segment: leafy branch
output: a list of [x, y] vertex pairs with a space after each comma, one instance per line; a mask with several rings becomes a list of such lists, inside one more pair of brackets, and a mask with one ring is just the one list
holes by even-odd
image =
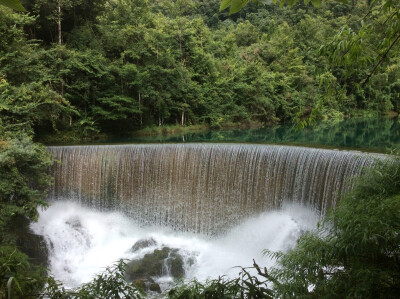
[[26, 11], [26, 9], [24, 8], [19, 0], [0, 0], [0, 5], [2, 5], [18, 11]]
[[398, 34], [396, 38], [393, 41], [390, 46], [389, 46], [381, 57], [380, 59], [375, 65], [364, 81], [362, 85], [365, 85], [369, 80], [375, 72], [379, 66], [383, 63], [387, 56], [389, 52], [399, 40], [400, 38], [400, 34]]
[[[228, 8], [229, 6], [229, 14], [234, 14], [238, 12], [249, 3], [252, 2], [258, 5], [260, 1], [256, 0], [222, 0], [221, 4], [220, 5], [220, 11], [222, 11]], [[300, 1], [298, 0], [280, 0], [279, 2], [279, 6], [282, 7], [287, 4], [287, 5], [292, 6], [298, 2]], [[310, 3], [310, 2], [315, 6], [319, 6], [324, 0], [304, 0], [305, 5]], [[336, 0], [334, 1], [346, 4], [349, 2], [346, 0]], [[273, 0], [273, 3], [276, 4], [278, 3], [278, 0]]]

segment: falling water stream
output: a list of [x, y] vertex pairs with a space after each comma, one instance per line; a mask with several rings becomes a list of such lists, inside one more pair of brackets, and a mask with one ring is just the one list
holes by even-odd
[[[238, 271], [234, 266], [251, 265], [253, 257], [263, 264], [272, 263], [261, 255], [262, 249], [285, 250], [293, 246], [302, 232], [314, 228], [319, 217], [336, 204], [341, 194], [352, 187], [352, 178], [359, 176], [364, 168], [374, 162], [375, 155], [357, 152], [283, 146], [232, 144], [160, 144], [148, 145], [57, 146], [48, 148], [59, 162], [50, 169], [55, 181], [49, 197], [50, 208], [40, 212], [39, 222], [31, 225], [34, 231], [45, 236], [50, 252], [50, 268], [53, 274], [68, 286], [75, 286], [87, 281], [104, 267], [121, 258], [134, 259], [164, 246], [178, 249], [184, 261], [186, 278], [204, 279], [224, 274], [235, 275]], [[136, 241], [148, 238], [155, 240], [155, 244], [133, 253], [129, 250]], [[171, 278], [167, 276], [155, 278], [163, 285]]]

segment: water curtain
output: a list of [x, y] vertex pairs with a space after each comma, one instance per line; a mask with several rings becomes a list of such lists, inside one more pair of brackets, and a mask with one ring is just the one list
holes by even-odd
[[48, 148], [59, 162], [52, 167], [51, 172], [54, 177], [54, 184], [50, 196], [50, 201], [66, 199], [77, 201], [85, 205], [101, 210], [118, 210], [126, 213], [143, 225], [163, 225], [177, 230], [211, 234], [218, 233], [248, 217], [266, 211], [280, 207], [283, 202], [297, 202], [309, 205], [323, 214], [339, 200], [340, 194], [352, 187], [352, 179], [360, 174], [363, 168], [372, 164], [375, 155], [356, 152], [285, 146], [232, 144], [150, 144], [144, 145], [57, 146]]

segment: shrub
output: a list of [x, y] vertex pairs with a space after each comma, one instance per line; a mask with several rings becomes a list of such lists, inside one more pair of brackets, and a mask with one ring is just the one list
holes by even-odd
[[348, 193], [335, 209], [328, 214], [315, 232], [306, 233], [299, 239], [296, 247], [285, 254], [277, 253], [268, 254], [277, 257], [278, 266], [270, 272], [280, 283], [273, 286], [279, 297], [336, 298], [346, 297], [367, 298], [397, 298], [400, 294], [400, 160], [397, 158], [393, 160], [379, 161], [375, 167], [368, 170], [362, 177], [358, 179], [352, 192]]

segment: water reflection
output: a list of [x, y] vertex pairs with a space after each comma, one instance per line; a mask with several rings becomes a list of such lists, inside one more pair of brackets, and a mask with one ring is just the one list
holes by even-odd
[[330, 121], [322, 122], [310, 127], [300, 130], [289, 124], [280, 126], [248, 129], [213, 130], [205, 132], [181, 134], [164, 136], [147, 136], [102, 140], [101, 143], [171, 143], [194, 142], [224, 142], [247, 143], [287, 144], [324, 147], [334, 147], [383, 152], [400, 147], [400, 120], [397, 118], [355, 118], [338, 121]]

